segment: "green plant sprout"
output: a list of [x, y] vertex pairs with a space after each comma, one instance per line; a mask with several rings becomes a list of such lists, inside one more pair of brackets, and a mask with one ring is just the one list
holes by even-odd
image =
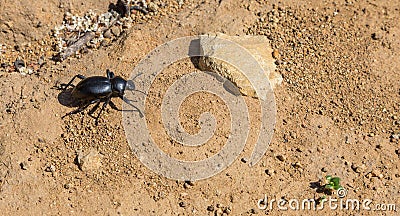
[[327, 182], [328, 183], [324, 185], [324, 188], [330, 190], [330, 191], [342, 189], [343, 188], [340, 184], [340, 178], [338, 177], [333, 177], [330, 175], [326, 176], [325, 178]]

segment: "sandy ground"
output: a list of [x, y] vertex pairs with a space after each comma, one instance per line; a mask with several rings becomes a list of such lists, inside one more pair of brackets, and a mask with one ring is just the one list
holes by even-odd
[[[138, 13], [131, 27], [100, 48], [87, 50], [78, 58], [72, 57], [60, 63], [51, 59], [56, 52], [52, 29], [62, 23], [65, 11], [82, 15], [90, 9], [99, 13], [106, 12], [112, 1], [42, 1], [16, 1], [0, 0], [0, 45], [0, 70], [0, 210], [3, 215], [54, 215], [58, 214], [89, 215], [264, 215], [396, 215], [400, 209], [400, 72], [400, 4], [398, 0], [380, 1], [243, 1], [239, 0], [203, 1], [155, 1], [159, 6], [158, 10], [145, 16]], [[119, 75], [128, 78], [139, 61], [158, 45], [176, 38], [209, 32], [220, 32], [230, 35], [264, 35], [268, 37], [275, 52], [277, 71], [283, 75], [283, 84], [275, 89], [277, 120], [274, 136], [266, 154], [256, 166], [251, 168], [240, 158], [248, 158], [252, 149], [251, 143], [230, 167], [212, 178], [191, 183], [167, 179], [146, 168], [132, 152], [125, 137], [121, 113], [108, 107], [96, 126], [93, 119], [84, 113], [61, 119], [62, 115], [74, 109], [59, 103], [60, 91], [52, 87], [68, 82], [77, 72], [86, 76], [104, 75], [107, 68]], [[198, 159], [218, 151], [222, 146], [229, 130], [229, 114], [221, 102], [206, 106], [208, 101], [218, 100], [211, 95], [195, 95], [187, 99], [182, 108], [182, 125], [192, 134], [198, 130], [196, 118], [204, 111], [212, 109], [220, 124], [212, 141], [199, 151], [170, 146], [159, 121], [156, 106], [159, 101], [157, 91], [167, 88], [171, 81], [194, 68], [190, 61], [183, 61], [170, 66], [154, 86], [156, 90], [150, 96], [152, 103], [144, 110], [155, 134], [159, 134], [160, 146], [171, 155], [185, 159]], [[317, 199], [323, 196], [313, 185], [327, 175], [339, 176], [347, 193], [345, 199], [372, 200], [371, 208], [381, 207], [382, 211], [350, 210], [325, 208], [321, 210], [280, 210], [276, 204], [266, 210], [258, 209], [257, 202], [266, 196], [270, 199]], [[88, 170], [79, 169], [75, 159], [82, 152], [94, 152], [98, 157], [98, 166]], [[23, 75], [12, 65], [17, 58], [21, 58], [34, 73]], [[246, 98], [251, 110], [254, 99]], [[396, 212], [389, 205], [378, 204], [396, 204]], [[120, 108], [121, 100], [113, 99]], [[334, 193], [326, 198], [337, 198]]]

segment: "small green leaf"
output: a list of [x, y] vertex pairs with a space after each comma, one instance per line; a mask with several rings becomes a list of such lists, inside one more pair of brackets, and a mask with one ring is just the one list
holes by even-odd
[[340, 178], [338, 177], [333, 177], [335, 178], [331, 178], [330, 181], [331, 182], [333, 182], [335, 186], [340, 186]]
[[332, 177], [331, 175], [327, 175], [326, 178], [327, 181], [330, 181]]

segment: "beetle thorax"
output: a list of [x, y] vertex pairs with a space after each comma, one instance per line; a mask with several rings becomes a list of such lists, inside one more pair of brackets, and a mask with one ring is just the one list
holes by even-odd
[[122, 78], [118, 76], [110, 80], [112, 85], [113, 93], [114, 96], [123, 96], [127, 81]]

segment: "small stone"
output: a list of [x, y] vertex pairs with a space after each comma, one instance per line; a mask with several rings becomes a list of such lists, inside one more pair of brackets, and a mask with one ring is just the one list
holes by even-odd
[[364, 164], [360, 165], [360, 166], [353, 164], [352, 164], [351, 168], [357, 173], [363, 173], [365, 171], [366, 167]]
[[279, 160], [283, 162], [286, 160], [286, 157], [282, 155], [278, 155], [277, 158]]
[[251, 210], [250, 208], [250, 213], [253, 214], [257, 214], [258, 212], [256, 209], [252, 208]]
[[266, 171], [265, 169], [265, 173], [270, 176], [273, 176], [275, 171], [272, 169], [267, 169]]
[[194, 186], [194, 182], [192, 181], [186, 181], [184, 182], [190, 186]]
[[227, 207], [223, 212], [229, 215], [232, 211], [230, 207]]
[[222, 209], [218, 209], [216, 210], [214, 215], [217, 216], [222, 216], [223, 214], [223, 210]]
[[320, 170], [323, 172], [327, 172], [327, 171], [326, 167], [324, 167]]
[[14, 63], [14, 67], [18, 70], [24, 67], [25, 67], [25, 62], [22, 60], [16, 60]]
[[46, 167], [45, 171], [48, 172], [55, 172], [56, 169], [54, 165], [49, 165], [51, 166]]
[[179, 203], [179, 206], [183, 208], [186, 207], [186, 203], [182, 201], [182, 202]]
[[110, 29], [108, 30], [103, 34], [104, 38], [111, 38], [112, 36], [111, 30]]
[[215, 206], [211, 205], [207, 207], [207, 210], [210, 211], [214, 211], [214, 207]]
[[41, 56], [38, 61], [38, 64], [41, 66], [45, 64], [46, 62], [45, 61], [45, 57], [43, 56]]
[[276, 49], [274, 49], [272, 53], [272, 56], [273, 58], [278, 60], [279, 58], [280, 60], [280, 54], [278, 50]]
[[112, 34], [116, 36], [116, 37], [120, 36], [121, 32], [120, 28], [117, 26], [113, 26], [111, 29]]
[[67, 189], [71, 188], [71, 184], [67, 183], [68, 184], [64, 184], [64, 188]]
[[6, 68], [10, 65], [7, 63], [1, 63], [1, 67], [4, 68]]
[[400, 139], [400, 133], [394, 133], [396, 134], [392, 134], [390, 138], [393, 139]]
[[377, 178], [381, 179], [383, 178], [383, 174], [378, 170], [374, 169], [376, 170], [372, 170], [371, 175], [372, 173], [372, 177], [379, 177]]
[[369, 133], [368, 136], [370, 137], [374, 137], [376, 135], [373, 133]]
[[101, 165], [101, 156], [98, 152], [93, 149], [92, 149], [87, 153], [79, 152], [77, 156], [77, 163], [80, 169], [83, 171], [97, 170]]
[[150, 2], [147, 7], [147, 9], [151, 12], [157, 12], [159, 8], [157, 4], [153, 2]]
[[27, 170], [28, 168], [28, 164], [26, 162], [22, 162], [21, 161], [20, 166], [22, 170]]
[[186, 181], [183, 186], [186, 190], [187, 189], [191, 187]]
[[296, 162], [291, 165], [295, 168], [301, 168], [302, 166], [300, 162]]
[[247, 163], [248, 162], [247, 158], [243, 158], [240, 160], [244, 163]]
[[371, 36], [373, 40], [378, 40], [382, 39], [382, 35], [379, 33], [373, 33]]

